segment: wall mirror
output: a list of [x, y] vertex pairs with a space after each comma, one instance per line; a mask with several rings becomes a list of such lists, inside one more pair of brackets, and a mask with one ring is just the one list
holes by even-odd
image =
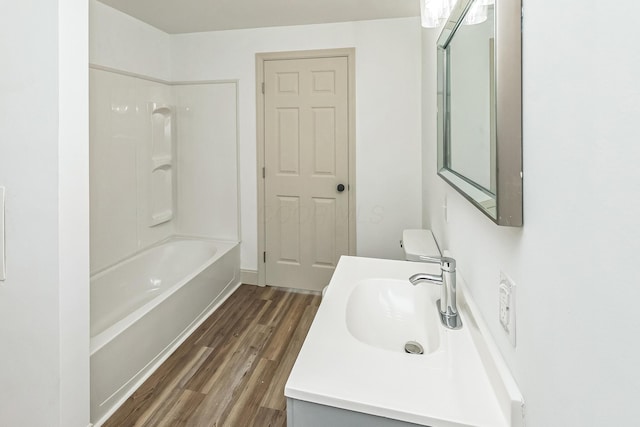
[[438, 97], [438, 174], [497, 224], [507, 226], [522, 226], [522, 133], [521, 0], [458, 0], [444, 26], [437, 41]]

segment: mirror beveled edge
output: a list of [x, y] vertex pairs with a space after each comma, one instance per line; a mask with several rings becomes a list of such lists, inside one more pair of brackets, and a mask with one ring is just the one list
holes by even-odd
[[497, 181], [495, 203], [495, 209], [489, 209], [470, 194], [477, 190], [478, 186], [459, 174], [445, 167], [445, 156], [449, 149], [448, 116], [446, 90], [446, 68], [448, 64], [447, 48], [474, 0], [460, 0], [453, 9], [437, 40], [438, 72], [438, 175], [459, 192], [495, 223], [502, 226], [519, 227], [523, 225], [522, 129], [522, 0], [495, 0], [495, 57], [496, 135], [496, 169]]

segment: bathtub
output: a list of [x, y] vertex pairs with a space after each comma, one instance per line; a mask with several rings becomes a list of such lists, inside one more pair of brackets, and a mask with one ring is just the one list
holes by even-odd
[[163, 242], [92, 276], [90, 296], [91, 310], [90, 372], [91, 406], [91, 421], [97, 426], [101, 425], [133, 392], [188, 336], [239, 284], [239, 247], [238, 243], [192, 238], [174, 237]]

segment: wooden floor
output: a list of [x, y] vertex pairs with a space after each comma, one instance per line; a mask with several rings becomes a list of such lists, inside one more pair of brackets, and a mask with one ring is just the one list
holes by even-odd
[[284, 386], [319, 305], [321, 296], [289, 292], [279, 289], [242, 285], [233, 293], [121, 407], [103, 426], [108, 427], [145, 426], [286, 426]]

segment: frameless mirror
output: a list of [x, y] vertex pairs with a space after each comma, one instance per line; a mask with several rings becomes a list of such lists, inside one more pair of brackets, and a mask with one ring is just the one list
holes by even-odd
[[458, 0], [442, 30], [438, 39], [438, 174], [495, 222], [499, 225], [522, 226], [522, 203], [521, 32], [521, 0]]

